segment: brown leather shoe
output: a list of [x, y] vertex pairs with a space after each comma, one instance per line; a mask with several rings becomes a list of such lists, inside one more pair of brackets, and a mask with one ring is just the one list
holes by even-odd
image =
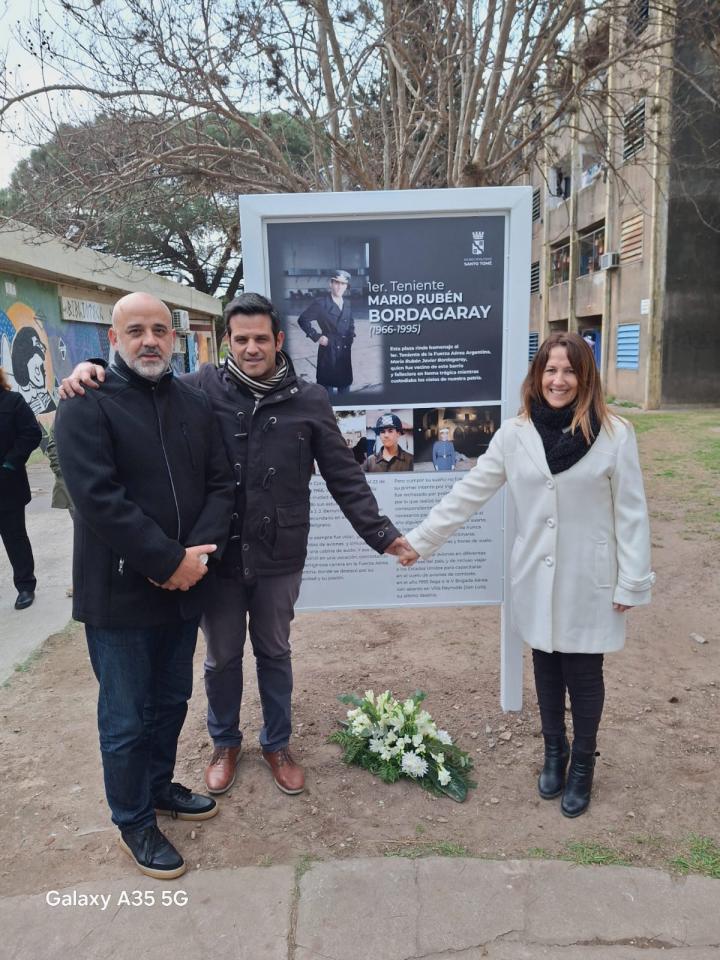
[[301, 766], [296, 763], [287, 747], [271, 752], [262, 751], [263, 760], [271, 769], [275, 783], [280, 790], [289, 795], [299, 794], [303, 791], [305, 782], [304, 772]]
[[226, 793], [234, 784], [236, 777], [236, 769], [241, 747], [215, 747], [210, 763], [205, 770], [205, 782], [210, 794], [217, 795]]

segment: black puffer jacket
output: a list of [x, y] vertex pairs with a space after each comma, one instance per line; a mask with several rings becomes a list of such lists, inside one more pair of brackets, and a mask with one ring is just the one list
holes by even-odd
[[[24, 506], [31, 500], [31, 494], [25, 464], [33, 450], [40, 444], [42, 432], [30, 407], [20, 394], [0, 388], [0, 511], [15, 510]], [[2, 463], [7, 463], [10, 467], [3, 467]]]
[[169, 373], [156, 384], [133, 373], [118, 356], [108, 371], [103, 388], [61, 404], [56, 416], [55, 435], [62, 472], [76, 509], [73, 573], [73, 618], [100, 627], [144, 627], [192, 618], [202, 613], [204, 580], [187, 592], [162, 590], [149, 582], [164, 583], [179, 566], [187, 546], [216, 543], [221, 549], [226, 540], [233, 499], [232, 478], [215, 417], [206, 396]]
[[309, 529], [310, 481], [315, 460], [331, 494], [357, 533], [380, 554], [400, 533], [386, 517], [379, 514], [378, 505], [362, 471], [340, 433], [325, 389], [296, 377], [291, 364], [284, 382], [257, 402], [225, 370], [206, 363], [197, 373], [184, 376], [183, 380], [200, 387], [208, 395], [219, 421], [225, 446], [235, 473], [236, 493], [230, 540], [221, 565], [242, 569], [245, 580], [252, 581], [256, 577], [301, 571], [305, 562]]

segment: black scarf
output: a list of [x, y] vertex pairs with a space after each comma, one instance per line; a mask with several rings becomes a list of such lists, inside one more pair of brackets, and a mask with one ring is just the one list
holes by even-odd
[[553, 475], [567, 470], [580, 460], [587, 453], [597, 437], [600, 429], [600, 424], [592, 411], [590, 412], [592, 437], [588, 443], [578, 425], [573, 433], [569, 430], [575, 411], [574, 405], [556, 409], [537, 401], [531, 401], [531, 419], [542, 440], [549, 469]]
[[261, 398], [277, 387], [286, 377], [289, 367], [287, 358], [281, 350], [276, 355], [276, 371], [271, 377], [261, 380], [249, 377], [237, 366], [231, 354], [226, 357], [225, 366], [228, 373], [239, 385], [254, 396], [256, 400]]

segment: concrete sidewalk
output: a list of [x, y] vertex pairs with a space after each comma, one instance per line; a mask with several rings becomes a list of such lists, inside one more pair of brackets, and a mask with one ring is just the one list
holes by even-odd
[[62, 630], [71, 619], [72, 603], [66, 592], [71, 583], [71, 563], [73, 528], [68, 511], [50, 508], [54, 477], [46, 460], [27, 468], [33, 497], [26, 514], [28, 534], [32, 545], [35, 562], [35, 573], [38, 583], [34, 605], [19, 612], [13, 606], [17, 595], [12, 581], [12, 571], [4, 549], [0, 547], [0, 684], [12, 674], [16, 666], [24, 662], [49, 636]]
[[[699, 877], [675, 878], [659, 871], [626, 867], [582, 867], [555, 861], [495, 861], [433, 858], [417, 860], [386, 858], [310, 863], [304, 871], [280, 866], [190, 872], [172, 885], [150, 880], [130, 871], [125, 879], [0, 900], [0, 927], [8, 960], [104, 960], [172, 960], [210, 956], [225, 960], [402, 960], [541, 960], [650, 960], [671, 955], [674, 960], [716, 960], [720, 951], [720, 882]], [[83, 896], [107, 898], [81, 906]]]

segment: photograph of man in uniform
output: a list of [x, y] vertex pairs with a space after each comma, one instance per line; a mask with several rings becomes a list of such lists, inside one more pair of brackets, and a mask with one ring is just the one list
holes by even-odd
[[461, 407], [413, 408], [413, 451], [415, 472], [467, 472], [476, 464], [477, 458], [485, 452], [499, 423], [499, 412], [496, 406], [466, 406]]
[[434, 442], [432, 452], [433, 465], [436, 471], [443, 472], [454, 471], [457, 460], [461, 455], [455, 450], [454, 445], [450, 439], [450, 433], [449, 428], [445, 427], [439, 430], [439, 439]]
[[336, 269], [329, 281], [329, 289], [327, 293], [313, 300], [298, 318], [298, 324], [309, 339], [318, 344], [316, 381], [326, 389], [330, 397], [347, 393], [353, 381], [351, 355], [352, 345], [355, 338], [355, 326], [350, 303], [347, 294], [351, 275], [346, 270]]
[[379, 416], [373, 429], [380, 443], [380, 448], [366, 460], [366, 468], [369, 473], [408, 472], [413, 470], [413, 456], [399, 443], [404, 432], [401, 419], [395, 413], [389, 413]]

